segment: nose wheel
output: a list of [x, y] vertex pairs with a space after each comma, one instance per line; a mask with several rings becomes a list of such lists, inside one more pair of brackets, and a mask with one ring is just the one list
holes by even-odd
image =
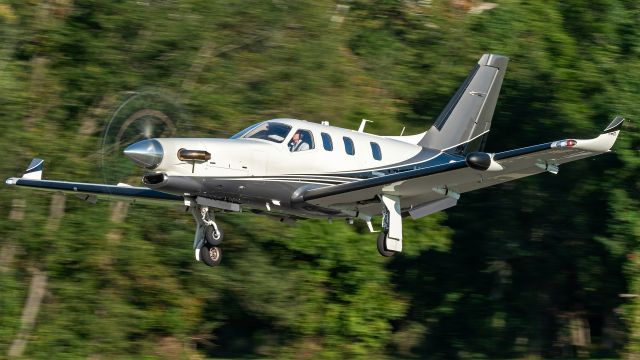
[[194, 240], [194, 247], [196, 260], [202, 262], [211, 267], [217, 266], [221, 263], [222, 255], [222, 250], [220, 246], [224, 236], [223, 231], [219, 228], [214, 220], [213, 212], [206, 206], [197, 205], [190, 208], [196, 222], [196, 230]]

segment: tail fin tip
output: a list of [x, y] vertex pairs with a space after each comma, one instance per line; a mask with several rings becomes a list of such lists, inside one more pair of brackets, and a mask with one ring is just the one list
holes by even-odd
[[509, 61], [508, 57], [500, 55], [487, 53], [482, 55], [475, 66], [439, 115], [435, 120], [432, 126], [418, 143], [423, 147], [458, 153], [466, 153], [478, 150], [483, 147], [485, 136], [489, 130], [505, 72]]
[[479, 65], [484, 66], [490, 66], [496, 68], [500, 70], [505, 70], [509, 61], [509, 58], [505, 56], [497, 54], [493, 54], [487, 53], [482, 56], [478, 63]]

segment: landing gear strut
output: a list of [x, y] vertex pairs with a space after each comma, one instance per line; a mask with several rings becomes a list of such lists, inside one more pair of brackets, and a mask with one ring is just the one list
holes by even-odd
[[377, 241], [377, 247], [378, 251], [382, 256], [387, 257], [393, 256], [397, 252], [402, 252], [402, 220], [401, 213], [400, 200], [399, 196], [385, 195], [380, 196], [384, 206], [382, 221], [382, 231], [379, 235]]
[[206, 206], [196, 205], [191, 208], [192, 215], [196, 221], [196, 228], [194, 240], [194, 247], [196, 260], [201, 261], [209, 266], [216, 266], [220, 264], [222, 256], [222, 249], [218, 246], [222, 243], [223, 237], [223, 233], [214, 220], [213, 212]]

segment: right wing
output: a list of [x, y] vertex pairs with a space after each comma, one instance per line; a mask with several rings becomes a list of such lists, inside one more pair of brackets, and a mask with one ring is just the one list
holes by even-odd
[[481, 171], [470, 168], [464, 158], [444, 164], [423, 168], [337, 185], [308, 189], [296, 192], [292, 198], [292, 202], [304, 202], [323, 207], [344, 207], [350, 204], [372, 204], [381, 194], [396, 195], [402, 197], [402, 205], [404, 209], [426, 204], [445, 198], [444, 193], [462, 193], [490, 186], [547, 171], [556, 172], [559, 165], [580, 159], [608, 152], [615, 142], [624, 121], [623, 117], [616, 117], [605, 129], [601, 135], [593, 139], [581, 140], [561, 140], [493, 154], [492, 159], [504, 168], [498, 171]]
[[144, 187], [136, 187], [123, 184], [114, 185], [48, 180], [42, 180], [42, 173], [44, 165], [44, 161], [40, 159], [33, 159], [22, 177], [13, 177], [6, 180], [5, 184], [33, 188], [41, 190], [57, 192], [72, 193], [85, 200], [93, 202], [99, 198], [106, 199], [120, 199], [133, 200], [144, 203], [169, 203], [173, 204], [184, 201], [182, 197], [157, 191]]

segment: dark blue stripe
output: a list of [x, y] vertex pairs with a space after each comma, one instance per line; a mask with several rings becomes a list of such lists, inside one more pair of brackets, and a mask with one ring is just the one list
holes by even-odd
[[28, 187], [41, 188], [71, 192], [96, 194], [100, 194], [133, 197], [151, 199], [168, 200], [181, 201], [184, 199], [180, 196], [174, 195], [161, 192], [147, 188], [137, 187], [129, 187], [108, 185], [70, 182], [65, 182], [49, 180], [44, 180], [24, 179], [22, 178], [17, 180], [16, 185]]
[[553, 142], [542, 144], [511, 150], [502, 152], [494, 154], [494, 160], [500, 160], [513, 157], [520, 156], [545, 150], [550, 149]]
[[402, 181], [459, 169], [467, 167], [466, 161], [455, 161], [457, 162], [443, 164], [429, 167], [412, 170], [385, 176], [368, 179], [355, 182], [327, 187], [312, 189], [307, 191], [297, 198], [292, 198], [292, 202], [303, 201], [308, 201], [324, 197], [371, 188], [388, 184], [398, 181]]
[[[434, 159], [420, 164], [417, 168], [384, 176], [380, 176], [349, 183], [327, 187], [311, 189], [292, 197], [292, 202], [308, 201], [326, 197], [385, 185], [400, 181], [408, 180], [460, 169], [468, 167], [463, 157], [443, 154]], [[550, 149], [553, 142], [516, 149], [494, 154], [494, 160], [501, 160], [538, 152]]]
[[380, 174], [385, 176], [420, 169], [451, 163], [451, 161], [459, 161], [464, 160], [464, 157], [454, 155], [446, 153], [442, 153], [433, 159], [432, 159], [409, 165], [403, 165], [381, 170], [372, 170], [343, 173], [337, 173], [327, 174], [325, 175], [337, 176], [341, 176], [364, 179], [377, 178], [381, 177]]

